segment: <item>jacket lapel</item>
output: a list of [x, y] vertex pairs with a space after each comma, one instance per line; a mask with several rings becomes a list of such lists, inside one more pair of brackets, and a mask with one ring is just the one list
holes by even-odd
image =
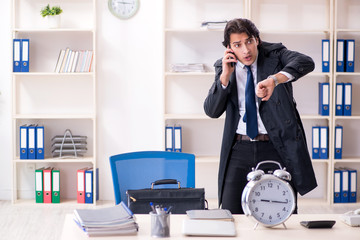
[[[274, 58], [268, 57], [265, 58], [265, 55], [264, 50], [261, 46], [259, 49], [257, 67], [257, 83], [261, 82], [260, 81], [264, 80], [270, 75], [275, 73], [276, 68], [278, 65], [278, 60]], [[258, 98], [259, 107], [262, 102], [260, 98]]]

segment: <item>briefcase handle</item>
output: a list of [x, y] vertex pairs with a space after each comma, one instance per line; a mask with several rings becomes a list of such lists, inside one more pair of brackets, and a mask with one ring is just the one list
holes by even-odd
[[180, 181], [178, 181], [175, 179], [162, 179], [151, 183], [151, 189], [153, 189], [155, 185], [173, 184], [178, 184], [178, 188], [180, 189], [181, 187], [180, 185]]

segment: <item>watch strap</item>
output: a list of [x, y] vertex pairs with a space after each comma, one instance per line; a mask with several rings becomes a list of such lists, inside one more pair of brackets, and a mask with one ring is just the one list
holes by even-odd
[[279, 82], [276, 76], [275, 75], [271, 75], [269, 76], [268, 77], [268, 78], [272, 78], [274, 80], [275, 84], [275, 86], [279, 85]]

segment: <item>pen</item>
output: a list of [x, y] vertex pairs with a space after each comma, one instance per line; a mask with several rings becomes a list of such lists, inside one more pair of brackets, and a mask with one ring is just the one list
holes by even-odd
[[153, 202], [150, 202], [150, 206], [153, 212], [155, 213], [156, 212], [154, 207]]
[[156, 205], [155, 208], [156, 212], [158, 215], [162, 214], [163, 210], [162, 207], [161, 209], [159, 205]]
[[173, 206], [171, 206], [166, 210], [166, 214], [169, 214]]

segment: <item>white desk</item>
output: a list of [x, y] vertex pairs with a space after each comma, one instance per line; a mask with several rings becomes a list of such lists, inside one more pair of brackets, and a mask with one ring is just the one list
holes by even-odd
[[[287, 229], [284, 229], [282, 225], [279, 225], [274, 228], [266, 228], [262, 226], [258, 226], [256, 230], [253, 230], [254, 222], [249, 218], [243, 215], [234, 215], [236, 227], [237, 236], [232, 238], [259, 240], [279, 240], [283, 239], [300, 240], [307, 240], [314, 239], [319, 240], [323, 239], [330, 240], [351, 240], [360, 239], [360, 227], [351, 227], [347, 225], [340, 220], [339, 215], [333, 214], [300, 214], [298, 215], [292, 215], [286, 223]], [[129, 236], [97, 237], [92, 239], [100, 240], [123, 239], [129, 240], [134, 239], [155, 239], [150, 236], [150, 215], [136, 215], [136, 221], [139, 225], [139, 231], [137, 235]], [[65, 240], [78, 239], [76, 240], [89, 239], [86, 235], [74, 222], [72, 214], [68, 214], [65, 219], [61, 239]], [[171, 230], [170, 231], [170, 238], [164, 238], [167, 239], [185, 239], [187, 240], [220, 239], [220, 237], [209, 238], [205, 237], [189, 237], [182, 235], [182, 220], [188, 217], [185, 215], [172, 215], [170, 221]], [[308, 229], [301, 226], [299, 222], [303, 220], [335, 220], [336, 222], [332, 229]], [[229, 237], [225, 237], [224, 239], [229, 239]]]

